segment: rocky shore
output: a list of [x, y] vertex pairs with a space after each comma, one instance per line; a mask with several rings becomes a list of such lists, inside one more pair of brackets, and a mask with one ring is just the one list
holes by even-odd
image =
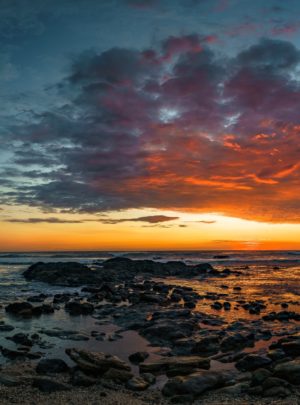
[[[300, 400], [300, 322], [299, 302], [279, 302], [275, 310], [268, 300], [257, 300], [245, 299], [242, 287], [226, 285], [226, 280], [232, 277], [238, 280], [243, 271], [235, 269], [216, 269], [207, 263], [189, 266], [182, 262], [161, 263], [149, 260], [133, 260], [125, 258], [114, 258], [88, 267], [79, 263], [37, 263], [29, 267], [23, 274], [27, 280], [68, 287], [77, 287], [78, 291], [50, 295], [40, 294], [17, 300], [4, 306], [5, 317], [0, 324], [0, 332], [7, 342], [0, 347], [2, 358], [7, 359], [0, 372], [1, 403], [54, 403], [133, 404], [182, 403], [221, 404], [298, 404]], [[47, 328], [47, 320], [56, 316], [71, 317], [73, 325], [88, 318], [92, 323], [93, 329], [66, 329], [56, 326]], [[210, 291], [200, 294], [194, 287], [185, 285], [184, 280], [202, 282], [209, 280], [213, 283], [219, 279], [220, 292]], [[110, 341], [126, 347], [127, 358], [122, 358], [109, 352]], [[125, 339], [126, 333], [133, 333], [146, 344], [139, 351], [134, 339]], [[30, 323], [40, 322], [39, 332], [31, 333]], [[115, 325], [114, 333], [109, 333], [101, 328], [107, 325]], [[14, 330], [18, 322], [27, 327], [22, 332]], [[207, 305], [208, 311], [199, 311], [199, 302]], [[101, 343], [106, 350], [96, 350]], [[244, 315], [237, 318], [239, 311]], [[20, 392], [24, 397], [20, 402]]]

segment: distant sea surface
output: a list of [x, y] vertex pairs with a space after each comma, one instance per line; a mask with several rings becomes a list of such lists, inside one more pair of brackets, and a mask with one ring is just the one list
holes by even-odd
[[[91, 339], [87, 342], [76, 342], [77, 347], [87, 347], [91, 350], [107, 352], [118, 356], [127, 361], [133, 350], [150, 351], [152, 357], [154, 348], [149, 347], [147, 342], [135, 331], [127, 331], [123, 333], [123, 339], [110, 342], [109, 339], [102, 342], [90, 337], [92, 331], [97, 330], [101, 332], [105, 332], [107, 336], [118, 330], [117, 325], [100, 323], [91, 316], [70, 317], [63, 307], [50, 316], [45, 315], [28, 319], [20, 319], [12, 317], [5, 312], [5, 305], [16, 300], [25, 300], [30, 296], [42, 293], [50, 295], [45, 302], [52, 302], [51, 296], [56, 293], [69, 292], [76, 292], [82, 297], [81, 288], [72, 288], [53, 286], [35, 281], [27, 282], [22, 275], [23, 271], [31, 264], [40, 261], [46, 262], [69, 261], [75, 261], [90, 265], [98, 264], [111, 257], [122, 256], [134, 259], [152, 259], [158, 261], [183, 261], [190, 265], [199, 263], [208, 262], [218, 269], [230, 268], [238, 270], [237, 274], [233, 272], [226, 278], [218, 278], [209, 277], [197, 279], [181, 279], [171, 278], [158, 280], [172, 285], [192, 287], [199, 295], [195, 311], [215, 317], [221, 317], [226, 322], [242, 321], [246, 326], [252, 324], [271, 311], [282, 311], [282, 303], [288, 306], [289, 311], [300, 312], [300, 251], [167, 251], [159, 252], [53, 252], [19, 253], [0, 253], [0, 305], [0, 319], [15, 327], [13, 332], [0, 333], [0, 345], [14, 349], [14, 344], [5, 337], [18, 332], [27, 333], [39, 333], [44, 329], [60, 328], [67, 330], [74, 330], [82, 334], [87, 334]], [[65, 347], [70, 347], [70, 341], [47, 336], [47, 342], [54, 343], [44, 352], [49, 356], [62, 358], [66, 360], [64, 352]], [[299, 323], [292, 321], [283, 324], [276, 321], [263, 326], [279, 334], [293, 333], [299, 329]], [[260, 315], [251, 314], [240, 305], [236, 307], [238, 303], [254, 301], [259, 300], [267, 305]], [[214, 299], [207, 298], [207, 294], [214, 294], [222, 301], [226, 300], [232, 303], [232, 309], [228, 311], [218, 311], [211, 306]], [[0, 364], [6, 360], [0, 355]], [[224, 364], [218, 363], [217, 367], [224, 367]], [[260, 340], [257, 345], [262, 345]]]
[[[285, 289], [289, 290], [289, 281], [298, 281], [298, 272], [300, 268], [300, 251], [221, 251], [168, 251], [110, 252], [111, 251], [75, 252], [14, 252], [0, 253], [0, 302], [10, 301], [14, 298], [36, 294], [43, 292], [55, 293], [65, 291], [67, 288], [53, 287], [37, 282], [26, 282], [21, 273], [30, 265], [39, 261], [47, 262], [70, 261], [80, 262], [89, 265], [100, 262], [113, 257], [121, 256], [133, 259], [149, 259], [162, 262], [171, 261], [183, 261], [187, 264], [191, 265], [199, 263], [207, 262], [211, 263], [214, 267], [222, 269], [227, 267], [236, 268], [248, 268], [245, 272], [245, 280], [251, 275], [257, 280], [261, 278], [260, 282], [264, 284], [266, 275], [282, 284], [284, 278]], [[280, 271], [276, 270], [276, 266], [280, 267]], [[291, 267], [295, 267], [295, 271], [291, 271]]]

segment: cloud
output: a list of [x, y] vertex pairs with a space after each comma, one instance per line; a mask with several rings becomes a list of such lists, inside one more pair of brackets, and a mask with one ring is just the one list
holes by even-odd
[[[5, 170], [10, 170], [10, 176], [3, 176], [5, 188], [0, 201], [12, 204], [24, 204], [52, 211], [93, 213], [134, 208], [148, 208], [189, 211], [203, 213], [213, 212], [236, 217], [272, 222], [300, 222], [300, 199], [297, 191], [300, 180], [299, 161], [300, 118], [298, 113], [300, 102], [300, 86], [297, 76], [300, 61], [299, 50], [288, 41], [263, 39], [231, 58], [214, 53], [205, 37], [194, 34], [167, 38], [158, 46], [141, 50], [114, 48], [101, 53], [86, 51], [73, 60], [67, 77], [57, 85], [57, 90], [67, 101], [61, 107], [40, 113], [33, 113], [27, 122], [11, 124], [9, 130], [12, 135], [8, 147], [12, 157]], [[154, 224], [155, 220], [135, 219]]]
[[18, 218], [9, 219], [5, 220], [5, 222], [16, 223], [27, 223], [34, 224], [41, 223], [60, 224], [76, 224], [84, 222], [85, 221], [77, 220], [72, 220], [62, 219], [54, 217], [50, 217], [48, 218], [36, 218], [16, 219]]
[[217, 222], [213, 220], [201, 220], [196, 222], [206, 224], [213, 224]]
[[162, 215], [153, 215], [151, 216], [147, 216], [134, 218], [118, 219], [103, 219], [99, 221], [105, 224], [116, 224], [124, 222], [146, 222], [152, 224], [157, 224], [161, 223], [176, 220], [180, 218], [178, 217], [173, 217]]

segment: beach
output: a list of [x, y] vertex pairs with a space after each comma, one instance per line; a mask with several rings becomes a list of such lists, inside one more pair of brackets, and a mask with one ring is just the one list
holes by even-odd
[[300, 252], [207, 252], [119, 252], [4, 254], [0, 255], [1, 282], [1, 321], [0, 325], [1, 365], [0, 377], [1, 403], [48, 404], [54, 403], [63, 404], [153, 404], [181, 403], [222, 404], [299, 404], [300, 362], [300, 303], [299, 298]]

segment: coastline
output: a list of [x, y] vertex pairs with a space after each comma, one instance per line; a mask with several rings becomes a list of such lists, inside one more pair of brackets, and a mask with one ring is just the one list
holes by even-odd
[[[18, 403], [21, 391], [30, 403], [32, 397], [38, 398], [37, 403], [64, 403], [139, 404], [164, 403], [239, 404], [295, 404], [300, 400], [297, 386], [298, 370], [290, 370], [291, 379], [280, 370], [282, 364], [299, 363], [300, 347], [299, 301], [294, 301], [300, 291], [294, 290], [294, 297], [285, 295], [283, 290], [272, 294], [272, 285], [267, 286], [265, 274], [260, 267], [261, 291], [257, 282], [250, 286], [249, 275], [257, 274], [249, 266], [215, 267], [203, 263], [192, 265], [174, 261], [162, 263], [157, 261], [115, 258], [102, 262], [95, 262], [90, 268], [82, 264], [66, 263], [34, 264], [22, 276], [31, 284], [37, 283], [62, 288], [60, 293], [52, 292], [21, 297], [17, 305], [6, 302], [2, 310], [1, 335], [2, 358], [6, 359], [0, 374], [0, 390], [9, 403]], [[89, 354], [89, 364], [94, 364], [96, 352], [116, 356], [122, 364], [120, 373], [118, 362], [103, 369], [103, 358], [96, 368], [86, 368], [85, 349]], [[57, 374], [48, 363], [42, 373], [36, 371], [39, 363], [52, 358], [65, 362], [67, 369]], [[272, 270], [280, 278], [288, 269], [278, 266]], [[138, 352], [138, 362], [129, 358]], [[265, 293], [264, 300], [260, 296], [261, 292]], [[153, 375], [148, 382], [146, 375]]]

